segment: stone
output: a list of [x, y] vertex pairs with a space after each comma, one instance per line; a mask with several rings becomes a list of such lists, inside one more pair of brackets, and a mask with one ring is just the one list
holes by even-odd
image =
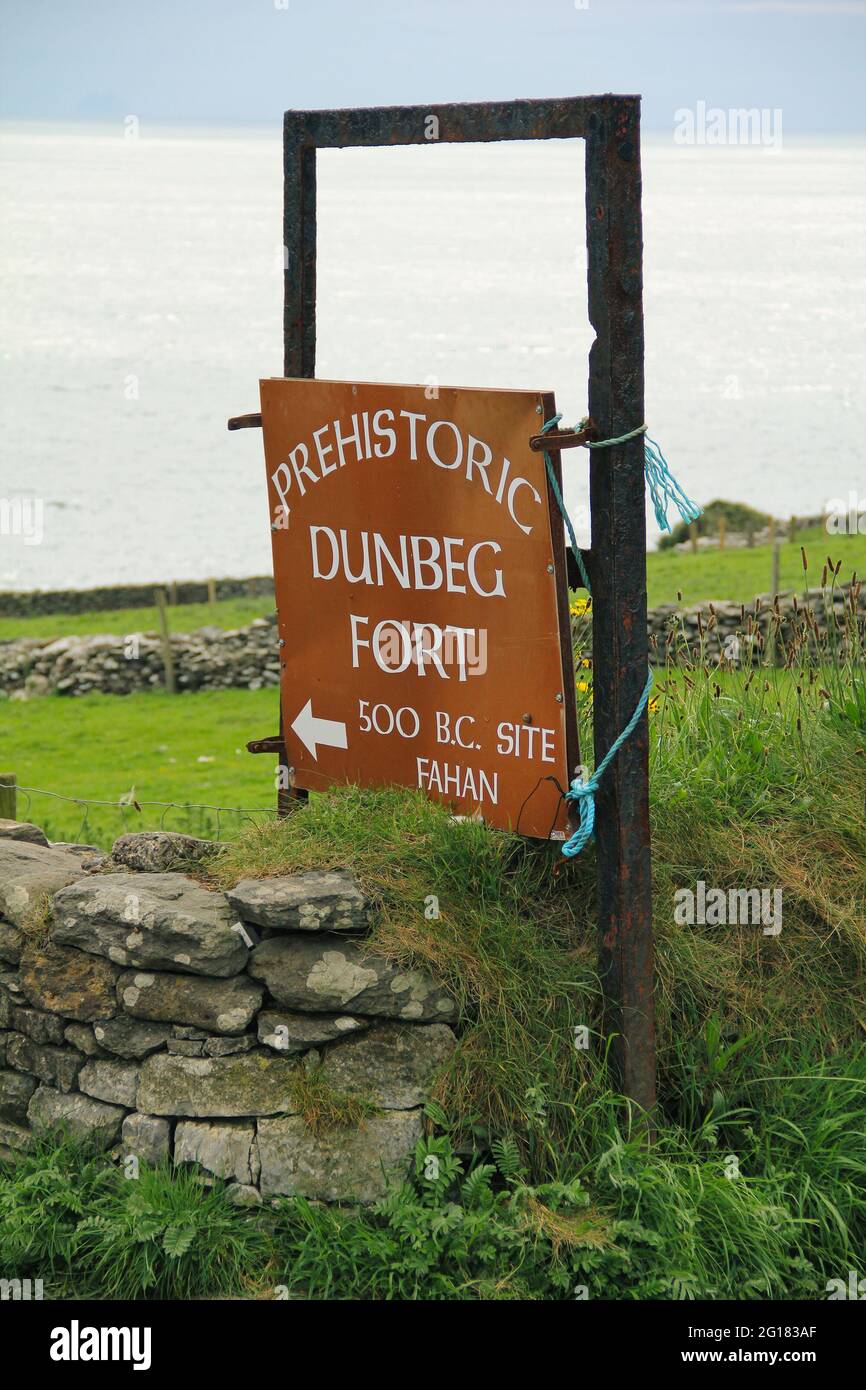
[[294, 1066], [289, 1060], [259, 1050], [239, 1055], [220, 1058], [190, 1058], [157, 1053], [143, 1063], [138, 1101], [141, 1110], [158, 1115], [196, 1118], [221, 1117], [237, 1117], [296, 1113], [297, 1107], [290, 1097]]
[[18, 965], [26, 939], [21, 931], [10, 922], [0, 921], [0, 961], [10, 965]]
[[329, 1049], [322, 1060], [322, 1075], [338, 1090], [345, 1094], [367, 1098], [379, 1107], [389, 1110], [407, 1110], [423, 1104], [428, 1096], [432, 1080], [447, 1062], [456, 1046], [456, 1039], [450, 1028], [443, 1024], [415, 1025], [382, 1023], [359, 1037], [350, 1039]]
[[88, 1057], [97, 1057], [105, 1055], [104, 1051], [99, 1045], [95, 1037], [92, 1025], [76, 1023], [72, 1023], [65, 1027], [63, 1034], [64, 1040], [71, 1046]]
[[16, 926], [27, 926], [33, 916], [41, 911], [47, 898], [81, 877], [81, 867], [65, 851], [14, 839], [0, 839], [0, 915]]
[[235, 1182], [230, 1184], [225, 1191], [226, 1199], [234, 1206], [245, 1208], [260, 1206], [262, 1202], [261, 1192], [254, 1186]]
[[49, 942], [44, 948], [29, 947], [22, 958], [20, 977], [22, 991], [34, 1006], [80, 1022], [89, 1022], [113, 1017], [118, 1009], [115, 988], [120, 969], [108, 962], [73, 948]]
[[28, 1103], [37, 1083], [35, 1077], [21, 1071], [0, 1069], [0, 1118], [22, 1124], [26, 1123]]
[[20, 1005], [11, 1007], [8, 1026], [15, 1031], [23, 1034], [36, 1042], [62, 1045], [65, 1040], [65, 1020], [54, 1014]]
[[25, 1036], [17, 1033], [10, 1035], [7, 1045], [7, 1062], [9, 1066], [32, 1074], [44, 1082], [56, 1087], [64, 1093], [75, 1089], [79, 1072], [85, 1061], [82, 1055], [67, 1048], [38, 1044]]
[[79, 1093], [67, 1095], [43, 1084], [34, 1093], [28, 1107], [28, 1119], [34, 1134], [64, 1132], [73, 1137], [91, 1142], [104, 1149], [110, 1148], [118, 1138], [125, 1113], [122, 1108], [99, 1101]]
[[353, 1130], [340, 1127], [315, 1136], [308, 1130], [300, 1116], [261, 1119], [256, 1127], [261, 1167], [260, 1188], [263, 1196], [285, 1195], [330, 1202], [370, 1203], [384, 1196], [390, 1183], [398, 1184], [406, 1179], [415, 1148], [422, 1135], [422, 1111], [413, 1110], [408, 1112], [394, 1111], [368, 1117], [363, 1127]]
[[255, 1141], [255, 1126], [252, 1122], [223, 1120], [217, 1122], [179, 1121], [175, 1129], [174, 1152], [174, 1163], [194, 1162], [213, 1175], [251, 1185], [257, 1181], [259, 1164]]
[[228, 901], [242, 920], [273, 929], [308, 931], [366, 931], [369, 925], [366, 901], [352, 873], [343, 870], [328, 872], [309, 872], [296, 875], [242, 880], [233, 888], [226, 891]]
[[185, 1040], [205, 1041], [208, 1036], [207, 1032], [201, 1029], [189, 1026], [176, 1024], [172, 1028], [172, 1037], [176, 1039]]
[[33, 1135], [29, 1128], [12, 1121], [0, 1118], [0, 1157], [13, 1158], [18, 1152], [25, 1151], [32, 1145]]
[[133, 1063], [111, 1059], [91, 1059], [85, 1063], [78, 1077], [78, 1087], [80, 1091], [96, 1099], [135, 1110], [140, 1074], [140, 1070]]
[[162, 872], [178, 862], [197, 860], [217, 852], [219, 848], [214, 842], [174, 832], [160, 831], [148, 831], [122, 835], [114, 842], [111, 855], [113, 861], [133, 870]]
[[416, 1021], [445, 1020], [455, 1013], [454, 1001], [427, 972], [406, 969], [367, 951], [351, 939], [326, 934], [305, 936], [276, 936], [263, 941], [252, 953], [248, 971], [253, 978], [264, 982], [276, 1002], [293, 1010], [328, 1013], [341, 1012], [349, 1006], [354, 1013]]
[[171, 1126], [169, 1121], [163, 1118], [136, 1112], [125, 1117], [122, 1126], [121, 1142], [124, 1156], [132, 1155], [152, 1166], [167, 1162], [171, 1155]]
[[126, 1058], [139, 1059], [163, 1047], [171, 1034], [171, 1026], [166, 1023], [141, 1021], [126, 1014], [119, 1014], [114, 1018], [94, 1024], [94, 1036], [101, 1047], [112, 1054]]
[[40, 828], [34, 824], [0, 817], [0, 839], [6, 839], [26, 842], [45, 847], [49, 845], [48, 839]]
[[372, 1021], [339, 1014], [320, 1014], [314, 1015], [266, 1010], [262, 1010], [257, 1019], [258, 1035], [259, 1042], [276, 1050], [288, 1054], [295, 1053], [342, 1038], [370, 1027]]
[[96, 874], [55, 895], [52, 941], [76, 947], [98, 956], [105, 956], [116, 964], [210, 976], [228, 977], [237, 974], [247, 963], [248, 949], [240, 933], [231, 929], [235, 920], [222, 893], [211, 892], [181, 873], [134, 873]]
[[208, 1031], [231, 1034], [244, 1032], [261, 1006], [264, 991], [245, 974], [226, 979], [211, 979], [196, 976], [130, 971], [122, 974], [118, 982], [118, 998], [124, 1010], [138, 1018], [169, 1022], [187, 1021]]
[[204, 1043], [204, 1053], [209, 1056], [218, 1057], [249, 1051], [256, 1047], [257, 1040], [254, 1034], [243, 1034], [239, 1036], [218, 1036], [210, 1038]]
[[172, 1055], [199, 1056], [204, 1056], [204, 1041], [200, 1040], [171, 1038], [167, 1041], [166, 1048], [167, 1052]]
[[21, 996], [20, 973], [21, 972], [14, 970], [0, 972], [0, 995], [6, 995], [14, 1001], [16, 1000], [20, 1001]]

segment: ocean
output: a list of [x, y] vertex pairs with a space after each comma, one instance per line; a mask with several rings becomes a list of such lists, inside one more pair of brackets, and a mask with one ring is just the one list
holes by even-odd
[[[49, 588], [269, 572], [271, 560], [261, 434], [226, 432], [227, 416], [258, 409], [258, 378], [282, 374], [281, 148], [277, 130], [7, 124], [0, 126], [0, 257], [2, 261], [0, 424], [0, 588]], [[703, 503], [721, 495], [783, 516], [816, 514], [832, 499], [866, 494], [862, 441], [866, 417], [866, 142], [859, 138], [786, 140], [783, 148], [683, 146], [650, 134], [644, 141], [645, 290], [648, 423], [687, 493]], [[319, 157], [318, 376], [553, 390], [566, 423], [585, 413], [588, 346], [582, 148], [577, 141], [325, 152]], [[579, 450], [566, 457], [566, 499], [587, 542], [587, 458]], [[41, 508], [41, 540], [27, 522]], [[649, 544], [658, 532], [648, 514]]]

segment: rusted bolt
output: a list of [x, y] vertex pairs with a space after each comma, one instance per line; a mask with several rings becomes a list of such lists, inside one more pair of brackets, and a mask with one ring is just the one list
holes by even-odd
[[532, 717], [530, 713], [524, 713], [522, 716], [522, 720], [524, 724], [531, 725], [532, 723]]

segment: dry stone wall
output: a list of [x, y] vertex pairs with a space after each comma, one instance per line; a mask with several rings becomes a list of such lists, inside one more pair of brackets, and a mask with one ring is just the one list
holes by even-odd
[[[369, 950], [370, 907], [350, 871], [242, 880], [226, 893], [211, 890], [171, 865], [212, 853], [214, 845], [164, 831], [122, 836], [108, 858], [87, 846], [51, 845], [36, 825], [0, 821], [0, 1151], [23, 1150], [45, 1133], [67, 1132], [104, 1148], [120, 1159], [193, 1165], [202, 1175], [226, 1180], [232, 1200], [249, 1205], [271, 1196], [296, 1195], [323, 1201], [370, 1202], [407, 1174], [422, 1127], [422, 1109], [433, 1079], [447, 1065], [456, 1042], [454, 1000], [431, 975], [395, 965]], [[303, 1096], [313, 1074], [330, 1096], [357, 1100], [360, 1122], [313, 1133], [303, 1113]]]
[[[211, 598], [210, 585], [205, 581], [180, 581], [170, 583], [164, 580], [157, 583], [105, 586], [87, 589], [18, 591], [0, 591], [0, 617], [24, 617], [62, 613], [68, 614], [154, 606], [157, 588], [171, 593], [172, 601], [180, 604], [205, 603]], [[266, 575], [246, 578], [220, 578], [212, 581], [214, 597], [218, 600], [265, 596], [272, 596], [274, 591], [273, 576]]]
[[[0, 641], [0, 698], [25, 699], [47, 694], [82, 695], [94, 692], [125, 694], [164, 686], [164, 657], [157, 634], [147, 634], [70, 636], [51, 641], [31, 638]], [[224, 630], [211, 626], [170, 638], [178, 690], [185, 691], [236, 688], [256, 689], [279, 684], [280, 666], [276, 617], [257, 619], [242, 629]], [[731, 652], [731, 639], [737, 638], [737, 660], [747, 663], [759, 652], [772, 623], [773, 595], [764, 595], [748, 606], [722, 601], [691, 606], [665, 604], [649, 610], [647, 620], [651, 662], [662, 665], [669, 654], [676, 661], [685, 644], [695, 656], [702, 651], [711, 661]], [[816, 637], [844, 627], [846, 607], [851, 605], [850, 586], [838, 585], [831, 599], [816, 591], [807, 598], [783, 593], [778, 600], [782, 639], [787, 645], [802, 626], [804, 608], [808, 610]], [[856, 587], [854, 610], [866, 621], [866, 588]], [[590, 640], [588, 623], [584, 619], [582, 640], [588, 650]]]

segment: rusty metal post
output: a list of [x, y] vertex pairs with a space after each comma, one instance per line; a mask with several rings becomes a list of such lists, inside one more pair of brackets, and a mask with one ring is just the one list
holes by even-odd
[[[284, 376], [314, 378], [316, 339], [316, 147], [305, 140], [302, 126], [288, 112], [284, 119], [284, 194], [283, 227], [284, 283]], [[307, 799], [307, 791], [294, 788], [284, 740], [284, 726], [281, 700], [280, 711], [278, 766], [279, 770], [278, 813], [283, 816]], [[292, 660], [292, 653], [283, 651], [281, 661]]]
[[[596, 333], [589, 364], [589, 411], [603, 438], [624, 434], [644, 422], [644, 367], [639, 99], [612, 97], [592, 116], [586, 144], [589, 316]], [[646, 714], [607, 771], [598, 789], [596, 822], [599, 898], [600, 967], [606, 1002], [606, 1033], [614, 1035], [613, 1058], [622, 1092], [651, 1115], [655, 1105], [655, 1046], [651, 872], [648, 793], [648, 726]], [[610, 449], [591, 452], [590, 481], [594, 599], [593, 603], [594, 715], [595, 756], [598, 763], [631, 717], [639, 701], [647, 676], [646, 557], [644, 446], [640, 437]]]

